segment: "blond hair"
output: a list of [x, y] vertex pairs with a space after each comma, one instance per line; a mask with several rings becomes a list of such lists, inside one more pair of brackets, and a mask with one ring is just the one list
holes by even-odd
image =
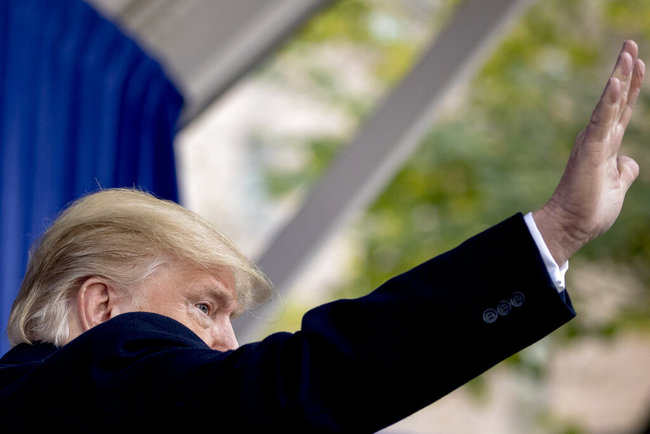
[[158, 199], [147, 193], [132, 189], [106, 189], [87, 196], [75, 202], [62, 213], [32, 248], [25, 276], [18, 295], [12, 307], [7, 330], [11, 346], [23, 342], [30, 343], [34, 341], [50, 342], [60, 346], [70, 340], [69, 320], [80, 285], [90, 276], [101, 276], [126, 293], [145, 281], [161, 264], [182, 261], [203, 270], [214, 271], [226, 267], [234, 273], [240, 305], [244, 308], [268, 298], [271, 292], [271, 285], [261, 271], [239, 251], [235, 245], [201, 217], [173, 202]]

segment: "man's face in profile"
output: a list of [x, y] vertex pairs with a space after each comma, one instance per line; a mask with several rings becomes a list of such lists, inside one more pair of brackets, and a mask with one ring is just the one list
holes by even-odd
[[156, 313], [175, 319], [193, 331], [212, 349], [223, 351], [239, 348], [231, 323], [231, 317], [239, 312], [239, 304], [233, 276], [231, 272], [223, 270], [217, 273], [210, 273], [179, 263], [171, 263], [158, 268], [137, 290], [135, 310]]

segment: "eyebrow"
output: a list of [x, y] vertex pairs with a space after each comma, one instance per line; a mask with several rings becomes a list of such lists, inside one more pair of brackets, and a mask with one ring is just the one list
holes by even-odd
[[200, 288], [200, 293], [205, 294], [213, 298], [222, 304], [224, 308], [231, 309], [234, 313], [239, 314], [242, 310], [239, 305], [239, 301], [237, 296], [228, 291], [222, 287], [213, 285], [205, 285]]

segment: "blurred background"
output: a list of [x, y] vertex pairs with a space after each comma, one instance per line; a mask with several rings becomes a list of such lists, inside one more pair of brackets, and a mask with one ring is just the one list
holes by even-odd
[[[585, 126], [625, 39], [635, 39], [647, 64], [650, 51], [650, 0], [548, 0], [544, 1], [374, 0], [240, 2], [240, 15], [219, 14], [238, 2], [93, 0], [89, 3], [158, 61], [184, 100], [183, 109], [168, 116], [178, 189], [176, 200], [215, 223], [267, 272], [278, 288], [275, 301], [237, 323], [242, 344], [278, 330], [297, 330], [305, 310], [336, 298], [362, 296], [390, 277], [451, 248], [476, 233], [517, 212], [537, 209], [548, 199], [560, 177], [574, 138]], [[650, 433], [650, 93], [645, 85], [624, 141], [623, 152], [634, 157], [642, 168], [615, 227], [573, 257], [566, 282], [579, 315], [570, 324], [429, 407], [384, 431], [392, 433]]]

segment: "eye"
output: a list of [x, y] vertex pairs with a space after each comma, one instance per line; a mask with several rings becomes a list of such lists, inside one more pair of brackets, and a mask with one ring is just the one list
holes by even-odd
[[208, 315], [210, 314], [210, 306], [206, 303], [199, 303], [195, 306], [200, 310], [205, 314]]

